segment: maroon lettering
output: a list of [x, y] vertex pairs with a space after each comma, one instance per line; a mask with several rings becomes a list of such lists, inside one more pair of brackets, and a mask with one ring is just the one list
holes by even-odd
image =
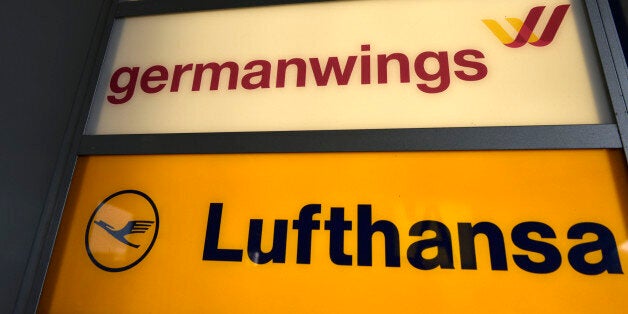
[[[438, 85], [433, 87], [423, 83], [419, 83], [416, 85], [418, 89], [426, 93], [437, 93], [445, 91], [449, 87], [450, 81], [448, 58], [447, 52], [428, 52], [430, 51], [419, 54], [416, 58], [414, 64], [415, 71], [418, 77], [424, 81], [433, 82], [439, 80]], [[429, 59], [437, 60], [438, 68], [434, 73], [428, 73], [426, 69], [426, 64]]]
[[[370, 84], [371, 80], [370, 67], [370, 55], [362, 55], [361, 58], [361, 83], [364, 84]], [[361, 46], [361, 51], [366, 52], [370, 51], [370, 45], [366, 44]]]
[[388, 82], [388, 65], [389, 61], [393, 60], [397, 61], [399, 65], [400, 75], [400, 82], [405, 83], [410, 82], [409, 66], [409, 62], [408, 58], [405, 54], [399, 53], [392, 53], [394, 54], [386, 55], [382, 54], [378, 55], [378, 83], [383, 84]]
[[278, 61], [278, 66], [276, 83], [276, 87], [280, 88], [285, 86], [286, 70], [289, 65], [293, 65], [297, 67], [297, 77], [296, 86], [301, 87], [305, 86], [306, 76], [306, 64], [305, 60], [298, 58], [294, 58], [289, 60], [282, 59]]
[[464, 70], [460, 70], [454, 71], [455, 75], [462, 80], [469, 81], [477, 81], [482, 79], [487, 76], [488, 70], [486, 66], [482, 63], [465, 59], [465, 57], [470, 56], [476, 59], [482, 59], [486, 57], [479, 51], [471, 49], [466, 49], [458, 52], [454, 55], [454, 62], [459, 66], [475, 70], [475, 74], [467, 74]]
[[[266, 88], [270, 88], [271, 63], [265, 60], [255, 60], [246, 64], [244, 70], [250, 70], [257, 66], [261, 67], [260, 71], [251, 72], [243, 76], [241, 84], [244, 89]], [[259, 77], [258, 82], [254, 84], [251, 79]]]
[[177, 92], [179, 89], [180, 82], [182, 74], [188, 71], [192, 71], [193, 67], [193, 64], [189, 63], [191, 64], [186, 64], [185, 66], [179, 65], [175, 65], [175, 69], [174, 69], [172, 82], [170, 90], [172, 92]]
[[342, 70], [339, 62], [338, 57], [329, 57], [323, 73], [321, 65], [318, 58], [309, 58], [310, 62], [316, 83], [319, 86], [327, 86], [332, 71], [333, 71], [338, 85], [347, 85], [357, 58], [357, 56], [349, 56], [346, 64], [344, 70]]
[[192, 87], [192, 91], [199, 91], [202, 81], [203, 74], [205, 70], [210, 69], [211, 73], [210, 90], [217, 90], [219, 85], [219, 80], [223, 69], [229, 69], [229, 77], [228, 90], [236, 89], [238, 81], [238, 72], [239, 68], [237, 63], [231, 61], [227, 61], [221, 65], [217, 63], [212, 62], [205, 64], [196, 64], [193, 82]]
[[168, 73], [167, 69], [163, 66], [159, 65], [155, 65], [147, 69], [143, 74], [140, 81], [140, 85], [143, 91], [147, 93], [156, 93], [160, 91], [165, 87], [165, 83], [158, 84], [152, 87], [148, 84], [152, 82], [168, 81]]
[[[312, 73], [308, 75], [308, 62], [303, 58], [277, 59], [276, 77], [273, 77], [273, 62], [262, 59], [251, 60], [244, 65], [241, 80], [239, 75], [240, 65], [233, 61], [200, 63], [176, 64], [173, 69], [162, 65], [154, 65], [141, 72], [139, 67], [120, 67], [112, 74], [109, 84], [110, 92], [105, 98], [113, 105], [126, 103], [132, 98], [139, 80], [140, 90], [148, 94], [161, 92], [170, 83], [170, 92], [179, 92], [182, 78], [189, 72], [187, 82], [191, 79], [191, 91], [200, 91], [202, 85], [208, 86], [210, 92], [221, 88], [231, 90], [237, 89], [239, 83], [246, 90], [270, 88], [275, 78], [274, 87], [281, 88], [286, 87], [286, 78], [289, 70], [296, 87], [305, 87], [307, 75], [313, 76], [316, 86], [328, 86], [333, 76], [337, 85], [348, 85], [358, 59], [357, 55], [346, 57], [346, 61], [343, 65], [338, 56], [330, 56], [326, 60], [319, 58], [308, 58]], [[390, 69], [395, 73], [398, 65], [400, 83], [407, 83], [411, 81], [412, 67], [418, 79], [416, 86], [421, 92], [432, 94], [446, 91], [451, 83], [452, 76], [447, 51], [426, 51], [418, 54], [411, 65], [409, 56], [401, 52], [377, 54], [376, 67], [378, 84], [389, 84]], [[488, 73], [488, 68], [482, 61], [486, 56], [476, 49], [462, 49], [453, 55], [453, 77], [465, 81], [476, 81], [484, 79]], [[361, 44], [358, 65], [361, 85], [371, 84], [372, 57], [370, 44]]]
[[[111, 78], [109, 86], [111, 91], [116, 94], [125, 93], [121, 98], [117, 98], [118, 95], [108, 95], [107, 100], [112, 104], [122, 104], [130, 100], [134, 93], [135, 88], [137, 81], [139, 71], [139, 67], [135, 67], [131, 68], [127, 67], [121, 67], [114, 72]], [[128, 74], [129, 80], [124, 86], [120, 86], [120, 79], [124, 74]]]

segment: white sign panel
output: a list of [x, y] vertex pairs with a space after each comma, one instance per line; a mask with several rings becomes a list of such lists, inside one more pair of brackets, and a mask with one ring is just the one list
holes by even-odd
[[409, 1], [373, 0], [291, 5], [128, 18], [116, 21], [96, 92], [86, 134], [113, 134], [401, 128], [525, 125], [593, 124], [612, 122], [606, 93], [583, 4], [579, 1], [549, 0], [533, 4], [528, 1], [476, 0], [439, 0]]

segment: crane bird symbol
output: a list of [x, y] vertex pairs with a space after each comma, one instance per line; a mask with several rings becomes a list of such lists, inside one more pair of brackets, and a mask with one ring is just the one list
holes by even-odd
[[128, 241], [125, 237], [130, 234], [141, 233], [145, 233], [152, 225], [155, 221], [139, 220], [129, 221], [122, 229], [116, 230], [112, 226], [101, 220], [99, 221], [95, 221], [94, 223], [102, 228], [119, 241], [134, 248], [138, 248], [139, 246]]

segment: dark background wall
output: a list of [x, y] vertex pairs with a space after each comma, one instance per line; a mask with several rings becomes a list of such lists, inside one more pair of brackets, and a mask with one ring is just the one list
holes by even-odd
[[620, 0], [618, 1], [610, 1], [611, 5], [611, 9], [613, 12], [614, 19], [616, 23], [618, 33], [620, 36], [621, 42], [626, 59], [628, 60], [628, 0]]
[[[29, 258], [41, 217], [50, 206], [50, 199], [54, 198], [52, 182], [57, 182], [53, 176], [56, 168], [65, 163], [61, 149], [73, 106], [80, 102], [79, 86], [87, 79], [83, 70], [90, 57], [89, 50], [104, 0], [34, 0], [30, 1], [12, 1], [5, 3], [0, 11], [0, 230], [0, 313], [10, 313], [15, 310], [16, 299], [24, 281], [28, 281]], [[628, 15], [628, 0], [621, 0], [624, 15]], [[625, 34], [626, 24], [625, 19], [619, 25]], [[622, 9], [618, 6], [614, 8], [620, 17]]]
[[0, 314], [13, 312], [42, 212], [44, 208], [68, 123], [69, 114], [74, 102], [103, 0], [34, 0], [30, 1], [5, 1], [0, 10], [0, 221]]

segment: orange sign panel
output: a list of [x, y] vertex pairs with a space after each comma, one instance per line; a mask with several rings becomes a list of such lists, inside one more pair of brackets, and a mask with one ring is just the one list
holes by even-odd
[[623, 271], [628, 263], [628, 239], [626, 226], [628, 179], [622, 152], [610, 150], [550, 151], [448, 152], [119, 156], [81, 157], [77, 168], [39, 307], [45, 312], [170, 313], [239, 313], [262, 312], [289, 313], [414, 313], [420, 311], [491, 313], [532, 311], [549, 312], [621, 312], [628, 307], [628, 282]]

